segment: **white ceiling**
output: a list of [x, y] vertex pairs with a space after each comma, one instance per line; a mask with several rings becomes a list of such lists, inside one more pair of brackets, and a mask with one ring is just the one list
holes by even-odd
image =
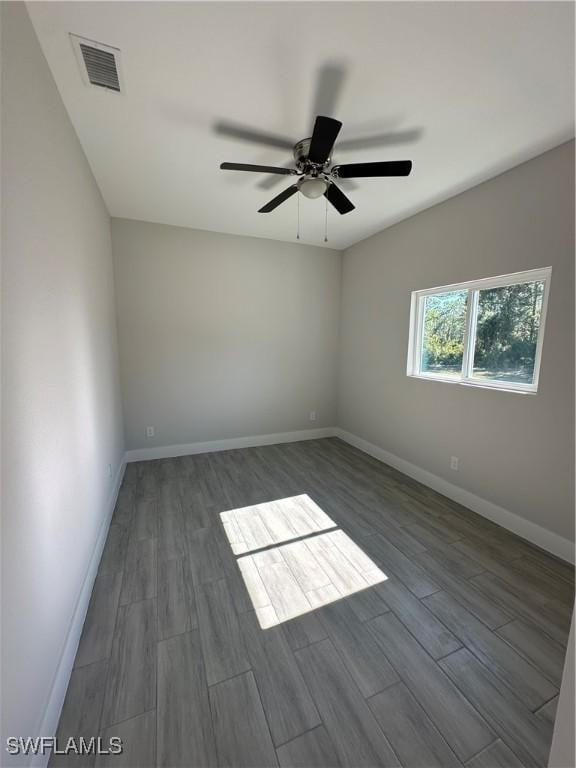
[[[286, 176], [271, 190], [259, 188], [260, 176], [218, 170], [221, 161], [282, 165], [290, 159], [289, 152], [222, 137], [213, 132], [214, 121], [225, 119], [297, 140], [310, 135], [315, 89], [322, 66], [335, 62], [347, 72], [334, 113], [344, 123], [340, 139], [417, 129], [421, 138], [401, 145], [334, 151], [335, 162], [411, 159], [415, 165], [409, 178], [358, 181], [356, 191], [346, 191], [358, 208], [345, 216], [329, 210], [329, 247], [344, 248], [396, 222], [571, 138], [574, 134], [573, 73], [573, 3], [542, 2], [222, 3], [156, 2], [40, 2], [28, 4], [34, 26], [66, 106], [112, 216], [290, 241], [295, 239], [297, 197], [301, 200], [302, 242], [323, 244], [324, 201], [295, 196], [271, 214], [258, 214], [256, 210], [292, 181]], [[125, 92], [120, 95], [85, 86], [68, 36], [69, 32], [121, 48]]]

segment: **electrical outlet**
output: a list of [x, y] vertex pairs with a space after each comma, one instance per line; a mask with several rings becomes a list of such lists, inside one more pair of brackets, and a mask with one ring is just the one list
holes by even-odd
[[311, 412], [310, 410], [309, 419], [311, 422], [316, 421], [316, 411], [314, 410], [312, 411]]
[[451, 456], [450, 461], [450, 469], [454, 471], [458, 471], [459, 469], [459, 458], [455, 456]]
[[147, 439], [152, 438], [155, 436], [155, 429], [153, 426], [150, 426], [146, 427], [146, 435]]

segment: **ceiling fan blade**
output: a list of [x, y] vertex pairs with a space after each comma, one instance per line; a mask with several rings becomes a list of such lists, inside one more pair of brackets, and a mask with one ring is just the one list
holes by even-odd
[[359, 163], [351, 164], [346, 164], [333, 167], [332, 171], [337, 178], [357, 178], [380, 177], [389, 177], [406, 176], [410, 174], [412, 167], [412, 161], [390, 161], [386, 162]]
[[345, 214], [355, 209], [355, 207], [345, 194], [333, 183], [330, 183], [324, 194], [324, 195], [340, 214]]
[[214, 124], [213, 129], [215, 133], [242, 141], [284, 149], [292, 150], [295, 142], [288, 138], [267, 133], [234, 123], [226, 121], [219, 121]]
[[320, 165], [324, 164], [329, 157], [339, 132], [342, 126], [341, 122], [332, 118], [323, 116], [317, 116], [316, 119], [308, 156], [310, 161]]
[[292, 168], [286, 168], [271, 166], [231, 163], [225, 162], [220, 165], [220, 169], [227, 170], [257, 172], [273, 174], [288, 175], [294, 175], [299, 172]]
[[[271, 189], [278, 185], [282, 180], [281, 176], [273, 174], [268, 175], [264, 175], [258, 182], [256, 186], [261, 189]], [[288, 168], [292, 168], [292, 164], [287, 164], [282, 167]]]
[[312, 113], [313, 116], [320, 115], [332, 116], [336, 110], [346, 73], [346, 68], [343, 62], [335, 61], [328, 62], [321, 66], [318, 74]]
[[257, 212], [264, 213], [268, 213], [272, 211], [276, 208], [282, 203], [298, 191], [298, 186], [294, 184], [281, 192], [281, 193], [271, 200]]
[[366, 149], [387, 146], [393, 146], [405, 143], [411, 143], [419, 140], [423, 133], [421, 129], [410, 129], [405, 131], [395, 132], [391, 132], [362, 137], [341, 140], [338, 144], [338, 149], [343, 150]]

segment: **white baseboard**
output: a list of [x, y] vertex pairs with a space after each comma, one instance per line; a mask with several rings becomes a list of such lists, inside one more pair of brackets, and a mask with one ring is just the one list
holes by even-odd
[[186, 444], [162, 446], [130, 450], [126, 452], [125, 457], [127, 463], [138, 461], [167, 458], [234, 449], [252, 447], [316, 439], [335, 436], [335, 427], [313, 429], [235, 438]]
[[[108, 498], [107, 504], [96, 542], [82, 585], [57, 669], [50, 692], [42, 721], [35, 734], [42, 736], [52, 736], [56, 734], [58, 724], [77, 650], [97, 571], [126, 467], [124, 458], [119, 467]], [[49, 754], [35, 756], [30, 764], [32, 766], [45, 766], [49, 758]]]
[[574, 543], [516, 514], [470, 492], [379, 447], [343, 429], [335, 428], [334, 434], [346, 442], [438, 492], [468, 508], [567, 562], [575, 563]]

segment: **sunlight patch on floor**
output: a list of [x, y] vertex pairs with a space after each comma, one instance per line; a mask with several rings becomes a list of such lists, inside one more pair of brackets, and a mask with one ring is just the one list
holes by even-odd
[[260, 549], [336, 527], [334, 521], [306, 494], [295, 496], [246, 507], [227, 511], [219, 514], [233, 551], [237, 555]]
[[232, 549], [237, 556], [238, 565], [262, 628], [268, 628], [369, 588], [386, 580], [386, 576], [350, 537], [306, 494], [221, 513], [221, 519]]

